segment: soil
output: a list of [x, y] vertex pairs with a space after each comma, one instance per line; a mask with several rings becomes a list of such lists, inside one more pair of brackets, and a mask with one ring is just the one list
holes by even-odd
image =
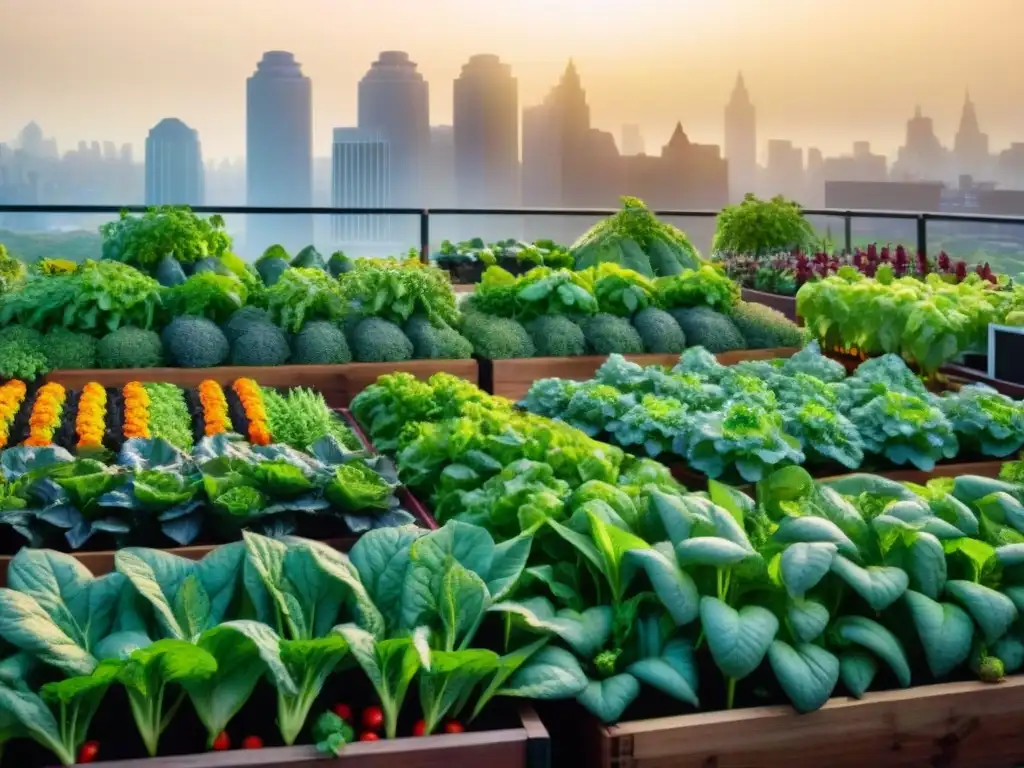
[[[97, 762], [146, 758], [147, 753], [132, 719], [124, 688], [111, 686], [89, 729], [88, 738], [99, 742], [100, 748]], [[357, 721], [364, 707], [377, 703], [376, 696], [364, 675], [356, 668], [331, 676], [311, 710], [304, 728], [296, 741], [296, 745], [312, 744], [311, 729], [319, 715], [337, 703], [346, 703], [352, 708], [356, 740], [361, 730]], [[262, 739], [265, 748], [284, 746], [276, 722], [276, 692], [268, 682], [261, 681], [244, 707], [228, 726], [227, 731], [232, 747], [238, 748], [246, 736], [255, 735]], [[187, 698], [161, 737], [159, 757], [189, 755], [207, 752], [207, 733]], [[476, 721], [464, 724], [467, 733], [520, 727], [515, 701], [501, 698], [492, 701]], [[20, 739], [6, 743], [4, 750], [5, 764], [22, 768], [41, 768], [54, 765], [55, 761], [51, 754], [33, 741]], [[399, 719], [398, 737], [411, 737], [414, 724], [421, 717], [415, 683], [410, 689]]]

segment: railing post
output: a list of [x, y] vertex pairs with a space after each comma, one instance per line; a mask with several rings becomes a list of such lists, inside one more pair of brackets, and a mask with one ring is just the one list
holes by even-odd
[[844, 254], [849, 256], [852, 252], [852, 214], [848, 211], [844, 213]]
[[429, 262], [430, 256], [430, 240], [429, 209], [424, 209], [419, 213], [420, 233], [420, 261], [425, 264]]
[[927, 218], [925, 214], [919, 214], [916, 219], [916, 227], [917, 249], [920, 255], [927, 257]]

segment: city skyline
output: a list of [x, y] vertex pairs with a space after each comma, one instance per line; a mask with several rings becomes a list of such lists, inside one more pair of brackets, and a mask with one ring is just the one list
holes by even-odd
[[[214, 9], [203, 8], [203, 26], [187, 13], [194, 0], [141, 8], [120, 0], [90, 0], [55, 10], [52, 0], [9, 0], [0, 11], [0, 45], [16, 68], [0, 65], [0, 137], [11, 138], [26, 122], [37, 120], [65, 151], [81, 140], [140, 144], [150, 128], [165, 117], [175, 116], [200, 132], [206, 158], [242, 157], [245, 149], [245, 92], [240, 84], [264, 50], [291, 50], [313, 83], [312, 154], [329, 158], [333, 128], [356, 124], [358, 81], [381, 50], [406, 50], [430, 87], [429, 123], [435, 125], [452, 123], [452, 84], [473, 54], [494, 53], [509, 66], [519, 85], [519, 110], [539, 103], [572, 57], [586, 84], [594, 126], [619, 134], [624, 124], [636, 124], [653, 146], [661, 145], [680, 121], [694, 141], [723, 145], [722, 113], [737, 71], [743, 71], [758, 111], [758, 160], [765, 161], [768, 139], [784, 139], [831, 154], [849, 151], [854, 140], [869, 140], [874, 150], [894, 159], [914, 107], [920, 104], [945, 145], [951, 145], [959, 122], [963, 91], [968, 87], [995, 152], [1024, 137], [1024, 79], [1003, 77], [1001, 73], [1024, 70], [1024, 51], [1011, 40], [1015, 26], [999, 22], [1019, 7], [1010, 0], [949, 1], [919, 30], [913, 14], [935, 6], [920, 0], [902, 0], [897, 11], [877, 0], [850, 6], [828, 1], [794, 0], [768, 14], [750, 0], [722, 0], [713, 11], [683, 1], [671, 7], [647, 0], [635, 0], [623, 31], [614, 23], [616, 3], [594, 0], [572, 20], [534, 0], [488, 7], [484, 17], [500, 27], [503, 33], [467, 36], [459, 31], [479, 16], [476, 5], [454, 0], [437, 0], [427, 11], [405, 4], [399, 17], [383, 18], [399, 4], [386, 0], [358, 13], [359, 34], [324, 21], [352, 22], [329, 3], [313, 0], [285, 5], [275, 0], [251, 0], [244, 14], [233, 16], [236, 0], [221, 0]], [[841, 34], [834, 41], [811, 34], [813, 24], [828, 22]], [[163, 46], [170, 44], [179, 53], [185, 40], [190, 54], [167, 67]], [[147, 42], [144, 56], [123, 33], [129, 25]], [[860, 35], [884, 22], [885, 34]], [[515, 33], [530, 27], [528, 43]], [[159, 24], [160, 35], [146, 37]]]

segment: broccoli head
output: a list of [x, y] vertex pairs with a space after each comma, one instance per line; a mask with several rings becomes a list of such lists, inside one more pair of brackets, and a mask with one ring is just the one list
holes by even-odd
[[115, 369], [156, 367], [163, 364], [163, 348], [160, 337], [157, 333], [132, 326], [123, 326], [100, 339], [97, 346], [97, 363], [100, 368]]
[[154, 270], [153, 277], [159, 282], [161, 286], [170, 287], [184, 283], [187, 277], [180, 263], [172, 256], [168, 254], [161, 259]]
[[472, 344], [451, 327], [443, 324], [434, 326], [425, 315], [412, 315], [402, 329], [413, 345], [415, 359], [467, 359], [472, 357], [473, 349]]
[[381, 318], [369, 317], [360, 321], [353, 330], [351, 338], [353, 357], [360, 362], [396, 362], [410, 360], [413, 355], [413, 344], [398, 325]]
[[251, 326], [261, 324], [272, 324], [269, 313], [263, 309], [251, 306], [245, 306], [235, 311], [221, 327], [229, 343], [233, 343], [237, 338], [247, 332]]
[[541, 357], [557, 357], [578, 356], [586, 354], [586, 341], [583, 331], [580, 326], [564, 315], [543, 315], [527, 323], [526, 327], [534, 344], [536, 356]]
[[253, 322], [231, 343], [230, 364], [240, 366], [273, 366], [285, 364], [290, 357], [290, 349], [287, 337], [281, 329], [270, 323]]
[[97, 341], [92, 337], [82, 333], [78, 333], [62, 327], [55, 327], [46, 333], [43, 339], [43, 349], [52, 370], [72, 370], [91, 369], [96, 367], [97, 355]]
[[44, 337], [36, 331], [19, 325], [13, 325], [0, 330], [0, 378], [30, 380], [48, 372], [51, 368], [44, 350]]
[[535, 347], [531, 338], [523, 325], [512, 319], [470, 311], [463, 314], [462, 335], [472, 343], [475, 354], [483, 358], [494, 360], [533, 357], [535, 353]]
[[173, 320], [163, 329], [162, 336], [166, 358], [173, 364], [185, 368], [206, 368], [221, 365], [228, 358], [230, 347], [226, 337], [219, 327], [210, 319], [189, 315], [180, 315]]
[[802, 329], [780, 312], [760, 303], [740, 301], [730, 310], [730, 318], [744, 338], [746, 349], [767, 349], [781, 347], [801, 347], [804, 341], [804, 333]]
[[632, 320], [633, 325], [640, 337], [647, 352], [652, 353], [681, 354], [686, 344], [686, 337], [676, 320], [666, 311], [652, 307], [648, 307], [636, 313]]
[[734, 323], [726, 316], [706, 306], [673, 309], [669, 311], [683, 332], [687, 343], [691, 346], [701, 346], [713, 353], [718, 353], [746, 348], [744, 338]]
[[590, 350], [597, 354], [608, 355], [613, 353], [628, 354], [638, 354], [644, 352], [644, 347], [641, 337], [635, 328], [630, 324], [629, 320], [606, 313], [600, 313], [583, 321], [582, 326], [583, 332]]
[[297, 364], [338, 364], [352, 362], [352, 356], [344, 334], [337, 325], [328, 321], [313, 321], [305, 324], [300, 332], [293, 337], [291, 348], [291, 362]]

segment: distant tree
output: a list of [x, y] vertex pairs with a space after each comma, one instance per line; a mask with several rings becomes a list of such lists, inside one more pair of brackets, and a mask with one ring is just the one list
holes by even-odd
[[0, 230], [0, 244], [5, 245], [9, 254], [28, 264], [33, 264], [44, 259], [63, 259], [79, 263], [87, 259], [99, 260], [102, 255], [102, 239], [98, 233], [87, 231], [29, 233]]

